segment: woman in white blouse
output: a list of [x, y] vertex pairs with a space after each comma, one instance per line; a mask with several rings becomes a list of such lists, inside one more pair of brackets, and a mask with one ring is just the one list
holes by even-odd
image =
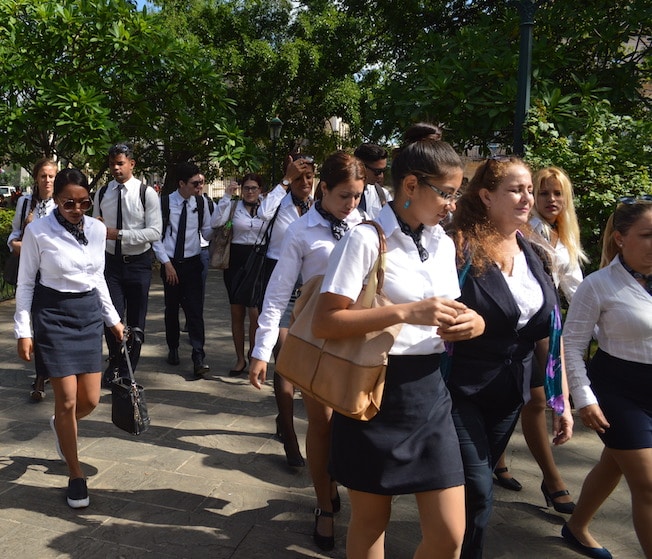
[[30, 362], [33, 354], [38, 369], [45, 372], [50, 379], [55, 399], [55, 412], [49, 423], [55, 434], [57, 451], [69, 468], [67, 503], [73, 508], [81, 508], [89, 505], [87, 486], [77, 453], [77, 436], [78, 420], [90, 414], [99, 402], [104, 323], [109, 326], [118, 340], [122, 339], [123, 327], [111, 301], [104, 277], [104, 255], [106, 228], [100, 221], [83, 215], [92, 205], [87, 178], [78, 169], [64, 169], [57, 174], [53, 184], [56, 207], [50, 215], [32, 222], [25, 230], [22, 242], [21, 258], [16, 295], [15, 330], [18, 357]]
[[[256, 335], [256, 341], [249, 373], [251, 383], [258, 389], [266, 377], [266, 370], [279, 334], [282, 319], [298, 278], [302, 278], [304, 282], [317, 275], [323, 274], [331, 251], [345, 232], [362, 220], [361, 214], [356, 210], [364, 188], [366, 174], [364, 164], [356, 158], [343, 152], [337, 152], [326, 159], [320, 171], [320, 185], [323, 196], [303, 217], [290, 225], [285, 232], [279, 259], [268, 285]], [[304, 394], [303, 399], [308, 418], [308, 428], [306, 440], [307, 457], [317, 499], [313, 538], [319, 549], [330, 550], [334, 547], [333, 524], [333, 513], [339, 510], [340, 503], [336, 488], [328, 472], [328, 464], [332, 410], [319, 402]]]
[[[56, 205], [53, 199], [53, 188], [54, 178], [57, 172], [57, 163], [50, 158], [42, 158], [34, 165], [32, 175], [35, 184], [33, 194], [20, 196], [16, 204], [16, 210], [12, 224], [12, 229], [7, 241], [10, 251], [20, 256], [24, 227], [34, 219], [38, 219], [49, 215]], [[47, 376], [37, 369], [36, 376], [30, 395], [31, 402], [41, 402], [45, 396], [45, 383]]]
[[[652, 559], [652, 411], [652, 195], [641, 198], [623, 198], [611, 218], [604, 233], [602, 268], [587, 277], [578, 288], [570, 305], [564, 328], [565, 355], [571, 393], [584, 425], [598, 434], [606, 446], [598, 463], [587, 476], [574, 512], [562, 531], [562, 535], [570, 545], [591, 557], [607, 559], [612, 555], [590, 535], [589, 525], [601, 505], [624, 475], [631, 492], [633, 523], [645, 557]], [[599, 348], [587, 367], [583, 356], [593, 335], [597, 337]]]
[[358, 226], [336, 246], [329, 261], [313, 323], [313, 332], [316, 336], [331, 339], [362, 335], [395, 324], [403, 324], [390, 352], [383, 397], [379, 413], [369, 421], [357, 421], [334, 412], [331, 457], [331, 473], [336, 480], [347, 487], [352, 507], [347, 539], [347, 559], [384, 557], [384, 535], [391, 513], [392, 495], [415, 493], [421, 521], [422, 539], [414, 557], [458, 558], [464, 532], [464, 474], [459, 445], [451, 415], [451, 400], [439, 369], [445, 341], [453, 341], [478, 336], [485, 328], [482, 318], [455, 299], [460, 295], [453, 244], [439, 224], [454, 208], [463, 175], [461, 160], [448, 143], [424, 138], [405, 145], [394, 156], [392, 170], [395, 199], [383, 207], [377, 219], [387, 238], [387, 260], [383, 290], [394, 305], [362, 310], [348, 309], [356, 300], [378, 255], [379, 241], [376, 230], [370, 226]]
[[[286, 159], [283, 179], [261, 202], [257, 215], [267, 222], [271, 232], [263, 273], [265, 287], [281, 256], [285, 234], [288, 226], [307, 213], [313, 202], [312, 196], [315, 167], [313, 158], [294, 152]], [[283, 443], [288, 465], [292, 469], [304, 467], [306, 463], [301, 454], [294, 426], [294, 386], [275, 372], [273, 382], [278, 414], [276, 418], [276, 433]], [[278, 345], [275, 337], [272, 342], [272, 353], [276, 355], [286, 336], [291, 312], [296, 296], [296, 289], [286, 304], [285, 311], [279, 324], [272, 326], [278, 337]], [[257, 355], [254, 350], [253, 357], [268, 363], [270, 356], [266, 352]], [[262, 328], [268, 327], [263, 316]], [[259, 328], [261, 325], [261, 317], [259, 317]], [[263, 304], [261, 300], [259, 311]]]
[[246, 307], [245, 302], [237, 299], [235, 293], [234, 276], [245, 264], [261, 232], [264, 221], [257, 216], [264, 181], [261, 176], [254, 173], [248, 173], [242, 178], [241, 199], [237, 200], [237, 192], [240, 186], [233, 180], [226, 189], [226, 195], [222, 197], [216, 207], [211, 224], [213, 228], [223, 226], [229, 219], [233, 204], [236, 204], [231, 220], [232, 236], [230, 250], [229, 267], [224, 270], [223, 277], [229, 298], [230, 306], [232, 336], [236, 353], [236, 365], [229, 371], [229, 376], [238, 376], [245, 371], [247, 364], [244, 351], [245, 343], [245, 318], [248, 314], [249, 324], [249, 349], [248, 356], [251, 357], [258, 317], [258, 307]]

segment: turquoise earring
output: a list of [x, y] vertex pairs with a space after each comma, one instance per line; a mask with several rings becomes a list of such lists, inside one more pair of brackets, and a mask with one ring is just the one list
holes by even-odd
[[408, 209], [411, 203], [409, 199], [404, 203], [404, 208], [407, 209]]

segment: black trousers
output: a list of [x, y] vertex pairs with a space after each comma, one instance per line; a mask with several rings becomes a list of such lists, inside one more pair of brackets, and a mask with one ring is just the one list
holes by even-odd
[[[148, 303], [148, 298], [152, 274], [152, 263], [151, 250], [139, 255], [119, 257], [106, 253], [105, 268], [105, 277], [113, 305], [125, 324], [129, 326], [138, 328], [144, 332]], [[109, 351], [110, 358], [115, 358], [120, 354], [121, 346], [109, 329], [105, 327], [105, 336]], [[136, 343], [131, 344], [130, 358], [134, 371], [139, 359], [142, 339]], [[125, 362], [119, 364], [121, 376], [128, 376]]]
[[167, 346], [171, 349], [178, 349], [180, 337], [179, 309], [183, 308], [185, 312], [189, 337], [192, 348], [192, 358], [195, 363], [203, 361], [204, 357], [205, 330], [203, 315], [204, 286], [203, 279], [203, 265], [199, 255], [178, 262], [172, 261], [180, 282], [175, 285], [171, 285], [166, 281], [165, 268], [161, 266], [161, 275], [164, 286], [164, 293], [165, 311], [164, 316]]

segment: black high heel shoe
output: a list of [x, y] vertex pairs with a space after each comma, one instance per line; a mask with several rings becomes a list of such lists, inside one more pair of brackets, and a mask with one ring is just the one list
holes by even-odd
[[544, 482], [542, 482], [541, 489], [548, 507], [553, 506], [555, 511], [565, 514], [572, 514], [576, 505], [574, 502], [559, 503], [554, 500], [558, 498], [570, 495], [569, 490], [562, 490], [551, 494], [546, 487]]
[[583, 545], [572, 533], [566, 523], [562, 528], [561, 535], [568, 544], [576, 550], [594, 559], [613, 559], [612, 555], [605, 547], [598, 548], [594, 548]]
[[522, 491], [522, 486], [516, 479], [512, 477], [508, 478], [500, 475], [508, 472], [509, 471], [507, 467], [497, 468], [494, 470], [495, 482], [502, 487], [509, 490], [514, 491]]
[[330, 536], [324, 536], [319, 533], [317, 528], [318, 524], [319, 517], [333, 518], [334, 514], [331, 512], [323, 511], [319, 508], [314, 509], [315, 523], [313, 534], [313, 539], [315, 543], [321, 550], [325, 551], [329, 551], [333, 550], [335, 544], [334, 539], [334, 535]]
[[291, 453], [286, 444], [284, 442], [284, 449], [286, 457], [288, 467], [292, 469], [297, 469], [305, 467], [306, 463], [299, 450], [297, 455]]

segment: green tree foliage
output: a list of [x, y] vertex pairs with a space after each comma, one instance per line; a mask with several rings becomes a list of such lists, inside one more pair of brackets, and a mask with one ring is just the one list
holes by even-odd
[[[223, 155], [218, 138], [227, 133], [239, 146], [244, 142], [234, 123], [233, 102], [227, 98], [225, 85], [212, 60], [205, 56], [197, 40], [178, 36], [165, 26], [159, 15], [137, 10], [133, 4], [124, 0], [65, 0], [41, 3], [28, 0], [0, 0], [0, 56], [3, 78], [0, 84], [0, 150], [28, 169], [37, 157], [56, 156], [81, 168], [87, 164], [101, 173], [106, 167], [105, 156], [109, 143], [127, 140], [135, 142], [141, 168], [163, 171], [178, 162], [193, 159], [204, 163], [212, 154]], [[238, 150], [229, 145], [229, 156], [234, 157]]]

